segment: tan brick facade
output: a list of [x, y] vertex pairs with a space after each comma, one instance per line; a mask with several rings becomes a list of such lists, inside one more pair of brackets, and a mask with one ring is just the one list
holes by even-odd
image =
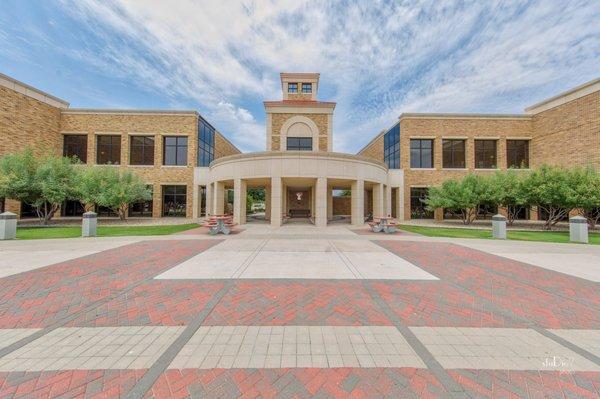
[[551, 109], [532, 115], [534, 136], [531, 145], [532, 167], [538, 166], [544, 163], [565, 166], [581, 165], [582, 166], [590, 164], [600, 168], [600, 90]]
[[241, 153], [239, 149], [226, 139], [221, 133], [215, 131], [215, 150], [214, 159], [216, 159], [227, 156]]
[[280, 147], [281, 139], [280, 134], [283, 126], [286, 121], [293, 117], [298, 116], [306, 117], [307, 118], [314, 122], [318, 129], [319, 134], [318, 147], [319, 151], [327, 151], [328, 145], [329, 118], [327, 114], [299, 113], [275, 113], [271, 115], [271, 148], [273, 151], [284, 150]]
[[[187, 194], [186, 217], [192, 217], [194, 204], [194, 169], [197, 163], [198, 143], [198, 125], [199, 115], [193, 111], [174, 112], [164, 111], [139, 111], [81, 110], [63, 109], [53, 106], [21, 93], [12, 88], [0, 86], [0, 156], [20, 151], [24, 148], [31, 147], [36, 155], [62, 155], [64, 134], [85, 134], [87, 138], [87, 165], [96, 165], [97, 138], [101, 135], [117, 135], [121, 137], [121, 150], [120, 167], [131, 169], [153, 188], [153, 217], [160, 217], [162, 213], [162, 185], [185, 185]], [[130, 139], [133, 135], [144, 135], [153, 136], [155, 140], [154, 157], [154, 165], [150, 166], [130, 165], [129, 159]], [[165, 136], [187, 136], [188, 143], [187, 166], [163, 166], [163, 141]], [[215, 131], [215, 144], [214, 155], [215, 159], [241, 152], [219, 133]], [[5, 210], [20, 214], [20, 202], [6, 199]]]
[[[121, 168], [130, 168], [148, 184], [153, 186], [153, 217], [160, 217], [162, 213], [162, 185], [186, 185], [187, 205], [186, 216], [191, 218], [193, 206], [193, 171], [196, 164], [198, 138], [197, 133], [197, 126], [198, 116], [193, 113], [176, 115], [162, 114], [126, 114], [96, 112], [84, 113], [77, 112], [73, 114], [68, 111], [63, 114], [61, 121], [61, 134], [82, 133], [87, 134], [88, 154], [87, 165], [96, 165], [96, 139], [99, 134], [116, 134], [121, 136]], [[139, 134], [154, 136], [155, 140], [154, 166], [147, 166], [129, 165], [129, 154], [130, 136]], [[163, 166], [163, 142], [165, 136], [188, 136], [188, 143], [187, 166]]]
[[[467, 118], [463, 119], [435, 118], [413, 118], [409, 117], [400, 119], [400, 151], [401, 167], [404, 171], [405, 218], [410, 218], [410, 187], [419, 187], [436, 186], [446, 180], [460, 178], [470, 173], [489, 173], [494, 171], [475, 169], [475, 159], [474, 142], [476, 138], [497, 140], [497, 150], [498, 170], [506, 169], [506, 138], [530, 138], [532, 134], [532, 125], [530, 119], [526, 117], [513, 119], [507, 118]], [[410, 169], [410, 140], [414, 138], [428, 138], [434, 140], [434, 169]], [[465, 139], [466, 168], [457, 170], [444, 169], [442, 165], [442, 142], [444, 138], [452, 138]], [[383, 149], [380, 158], [383, 159]]]
[[37, 156], [48, 154], [53, 155], [60, 154], [62, 143], [58, 134], [60, 126], [60, 109], [5, 87], [0, 87], [0, 155], [21, 151], [25, 148], [31, 148]]
[[379, 135], [373, 140], [358, 153], [358, 155], [364, 156], [375, 160], [382, 161], [384, 152], [384, 139], [383, 135]]

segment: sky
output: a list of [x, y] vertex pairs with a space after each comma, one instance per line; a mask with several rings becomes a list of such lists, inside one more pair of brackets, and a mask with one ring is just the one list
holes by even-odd
[[74, 0], [0, 0], [0, 72], [66, 100], [75, 108], [195, 109], [243, 151], [265, 150], [265, 117], [263, 100], [281, 100], [280, 72], [320, 72], [319, 100], [337, 102], [334, 117], [334, 151], [357, 152], [382, 130], [393, 126], [402, 112], [520, 113], [528, 106], [600, 76], [600, 0], [481, 1], [423, 0], [419, 1], [337, 0], [320, 1], [228, 0]]

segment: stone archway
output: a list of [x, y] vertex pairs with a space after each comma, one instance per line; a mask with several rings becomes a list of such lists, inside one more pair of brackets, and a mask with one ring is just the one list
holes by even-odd
[[319, 148], [319, 130], [314, 121], [307, 117], [297, 115], [286, 120], [283, 124], [280, 131], [280, 150], [285, 151], [286, 149], [287, 137], [312, 137], [312, 143], [313, 141], [312, 150], [317, 152]]

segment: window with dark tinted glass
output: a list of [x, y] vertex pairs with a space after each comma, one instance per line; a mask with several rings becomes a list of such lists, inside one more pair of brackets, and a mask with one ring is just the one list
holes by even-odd
[[[153, 217], [153, 200], [151, 199], [147, 201], [138, 202], [131, 204], [129, 208], [129, 217]], [[153, 188], [152, 184], [146, 187], [152, 192]]]
[[154, 165], [154, 153], [155, 141], [154, 136], [130, 136], [130, 165]]
[[433, 218], [433, 212], [427, 209], [425, 201], [428, 197], [428, 193], [429, 189], [425, 187], [411, 187], [410, 190], [411, 219], [428, 219]]
[[507, 140], [507, 168], [529, 168], [529, 140]]
[[78, 159], [83, 163], [87, 163], [87, 135], [64, 135], [63, 152], [63, 156], [68, 157], [74, 157]]
[[302, 93], [308, 94], [312, 93], [312, 84], [310, 83], [302, 83]]
[[465, 140], [461, 139], [444, 139], [442, 143], [443, 155], [443, 168], [465, 168]]
[[0, 213], [4, 213], [5, 211], [5, 198], [1, 197], [0, 198]]
[[296, 83], [288, 83], [288, 93], [298, 93], [298, 84]]
[[288, 137], [287, 140], [287, 147], [286, 147], [288, 151], [312, 151], [312, 137]]
[[410, 168], [433, 168], [434, 151], [433, 148], [433, 140], [429, 139], [410, 139]]
[[97, 135], [97, 155], [96, 164], [120, 164], [121, 150], [121, 136], [117, 135]]
[[397, 124], [384, 134], [384, 161], [389, 169], [400, 169], [400, 129], [399, 124]]
[[493, 169], [497, 168], [497, 140], [475, 140], [475, 168], [486, 169]]
[[174, 185], [162, 186], [163, 211], [162, 214], [167, 217], [186, 217], [187, 188], [186, 186]]
[[62, 203], [61, 208], [61, 216], [69, 217], [73, 217], [82, 216], [85, 211], [83, 206], [80, 201], [76, 200], [67, 200]]
[[163, 164], [169, 166], [187, 166], [187, 146], [188, 138], [185, 136], [168, 136], [164, 137], [163, 158]]
[[198, 153], [197, 166], [205, 167], [209, 165], [214, 159], [215, 134], [215, 130], [210, 124], [200, 117], [198, 123], [198, 141], [199, 139]]

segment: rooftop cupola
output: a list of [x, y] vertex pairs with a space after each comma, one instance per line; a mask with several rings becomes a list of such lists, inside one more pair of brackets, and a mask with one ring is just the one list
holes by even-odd
[[280, 74], [283, 96], [284, 101], [290, 100], [293, 101], [316, 101], [317, 97], [319, 77], [319, 73], [282, 73]]

